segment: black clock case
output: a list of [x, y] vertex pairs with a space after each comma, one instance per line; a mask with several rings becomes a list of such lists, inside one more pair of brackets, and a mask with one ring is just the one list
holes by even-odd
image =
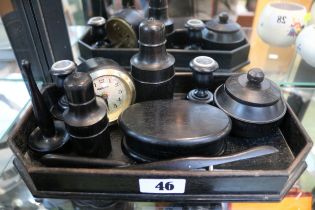
[[[282, 199], [307, 167], [305, 159], [312, 146], [312, 141], [288, 104], [288, 109], [278, 131], [271, 136], [253, 139], [239, 138], [228, 136], [226, 143], [226, 148], [224, 154], [230, 154], [260, 145], [270, 145], [276, 147], [280, 152], [262, 157], [216, 166], [214, 171], [197, 170], [191, 171], [172, 170], [168, 171], [154, 170], [130, 170], [114, 168], [105, 169], [89, 168], [71, 168], [47, 167], [41, 164], [38, 160], [27, 155], [28, 151], [26, 143], [29, 135], [36, 125], [31, 106], [29, 106], [11, 130], [9, 144], [16, 156], [14, 163], [21, 176], [35, 197], [73, 199], [90, 199], [140, 201], [165, 201], [198, 202], [255, 201], [278, 201]], [[174, 178], [186, 179], [186, 189], [184, 194], [153, 194], [139, 193], [139, 178], [153, 178], [157, 179]], [[129, 162], [133, 162], [121, 152], [121, 144], [122, 134], [118, 127], [114, 127], [111, 132], [112, 152], [107, 158]], [[176, 73], [175, 98], [183, 98], [192, 87], [192, 73]], [[230, 74], [216, 73], [214, 79], [213, 90], [227, 79]], [[57, 95], [51, 85], [44, 90], [44, 95]]]
[[[194, 58], [202, 55], [211, 57], [218, 62], [219, 66], [219, 71], [226, 72], [232, 72], [237, 70], [249, 63], [248, 57], [250, 48], [250, 45], [247, 39], [244, 39], [240, 46], [232, 50], [196, 50], [174, 49], [171, 47], [174, 45], [185, 47], [188, 43], [188, 33], [187, 29], [176, 29], [173, 33], [168, 36], [166, 45], [168, 53], [172, 54], [175, 58], [175, 68], [182, 71], [189, 71], [189, 62]], [[130, 68], [130, 60], [132, 56], [138, 52], [138, 48], [93, 48], [93, 39], [89, 30], [78, 42], [78, 45], [80, 53], [80, 59], [84, 61], [90, 58], [97, 57], [102, 57], [112, 59], [118, 63], [126, 68]]]

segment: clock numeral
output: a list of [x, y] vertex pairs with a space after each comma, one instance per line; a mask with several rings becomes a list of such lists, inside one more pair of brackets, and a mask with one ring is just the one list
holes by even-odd
[[118, 94], [122, 94], [122, 90], [118, 90]]
[[117, 100], [117, 101], [121, 101], [121, 100], [120, 96]]
[[101, 83], [104, 83], [104, 79], [99, 79], [100, 84]]
[[113, 108], [117, 108], [118, 107], [117, 104], [112, 105], [115, 107]]
[[114, 86], [117, 87], [119, 86], [119, 83], [117, 81]]

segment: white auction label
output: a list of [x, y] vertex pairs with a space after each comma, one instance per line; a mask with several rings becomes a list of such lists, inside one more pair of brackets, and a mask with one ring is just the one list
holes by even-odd
[[140, 192], [143, 193], [184, 193], [185, 191], [186, 180], [184, 179], [139, 179]]

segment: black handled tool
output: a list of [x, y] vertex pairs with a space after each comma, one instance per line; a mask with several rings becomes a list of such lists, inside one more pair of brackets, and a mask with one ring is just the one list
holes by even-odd
[[271, 146], [259, 146], [251, 149], [230, 155], [217, 157], [193, 157], [173, 159], [172, 160], [158, 161], [144, 164], [132, 165], [124, 168], [132, 169], [161, 170], [186, 170], [199, 169], [221, 164], [233, 162], [263, 156], [271, 154], [278, 152], [278, 150]]
[[164, 161], [159, 161], [148, 163], [143, 164], [131, 165], [122, 161], [114, 160], [110, 160], [98, 158], [87, 158], [83, 157], [62, 155], [54, 154], [46, 154], [41, 158], [41, 162], [47, 166], [56, 167], [98, 168], [114, 168], [118, 167], [122, 169], [134, 169], [157, 170], [186, 170], [199, 169], [231, 162], [264, 156], [278, 152], [278, 150], [271, 146], [259, 146], [251, 149], [230, 155], [218, 157], [193, 157], [173, 159]]

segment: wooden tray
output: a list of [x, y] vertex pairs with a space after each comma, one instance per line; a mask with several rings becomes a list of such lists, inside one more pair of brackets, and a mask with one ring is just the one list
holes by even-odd
[[[95, 199], [141, 201], [179, 201], [184, 202], [199, 201], [272, 201], [281, 200], [306, 168], [305, 159], [312, 146], [312, 141], [288, 105], [288, 110], [277, 133], [268, 137], [253, 139], [243, 139], [230, 136], [227, 140], [225, 154], [229, 154], [259, 145], [272, 145], [280, 151], [272, 155], [216, 166], [213, 171], [199, 170], [186, 171], [132, 170], [114, 168], [108, 169], [84, 168], [67, 168], [47, 167], [28, 155], [28, 149], [26, 145], [27, 138], [35, 126], [35, 120], [30, 106], [20, 120], [14, 127], [9, 138], [9, 143], [16, 156], [14, 163], [19, 172], [32, 193], [36, 197], [42, 197], [78, 199]], [[139, 179], [186, 179], [185, 193], [170, 194], [141, 193], [139, 189]], [[122, 134], [118, 127], [112, 127], [111, 136], [113, 150], [108, 159], [122, 160], [128, 162], [133, 162], [122, 153], [120, 145]], [[176, 91], [175, 98], [182, 98], [192, 88], [191, 73], [176, 73]], [[212, 89], [223, 83], [230, 74], [221, 74], [216, 74]], [[53, 86], [49, 86], [45, 91], [46, 95], [52, 94]]]
[[[241, 46], [233, 50], [196, 50], [174, 49], [170, 47], [171, 43], [180, 46], [185, 46], [187, 42], [187, 29], [177, 29], [174, 33], [169, 36], [167, 42], [167, 51], [175, 57], [175, 66], [178, 70], [185, 71], [190, 71], [188, 67], [190, 60], [200, 55], [207, 56], [211, 57], [217, 61], [219, 65], [219, 71], [224, 72], [232, 72], [238, 70], [249, 63], [248, 56], [250, 48], [250, 45], [247, 39], [244, 40]], [[102, 57], [112, 59], [120, 64], [126, 68], [130, 68], [130, 60], [132, 56], [138, 52], [138, 48], [95, 48], [91, 47], [92, 42], [92, 38], [89, 30], [78, 43], [81, 59], [84, 60], [95, 57]]]

